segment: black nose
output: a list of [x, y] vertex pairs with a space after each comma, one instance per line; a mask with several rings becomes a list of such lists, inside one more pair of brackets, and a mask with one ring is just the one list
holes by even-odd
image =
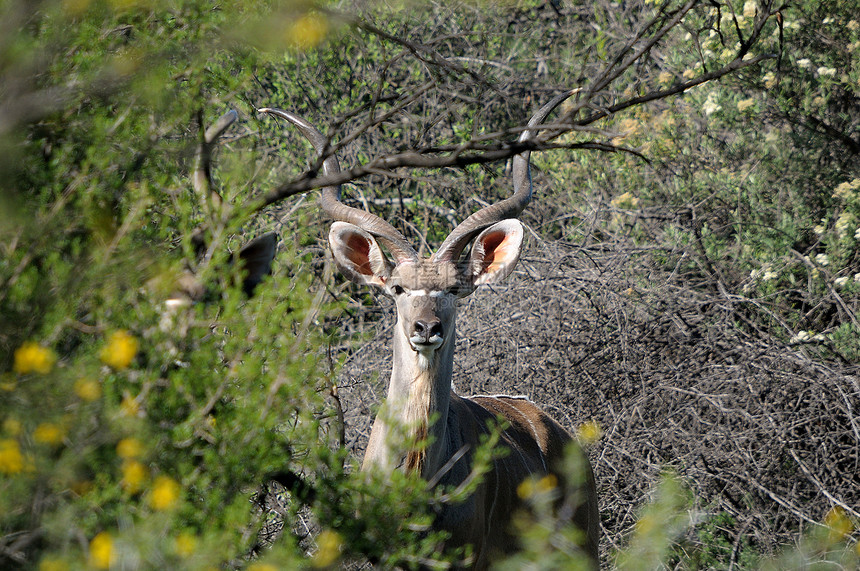
[[439, 319], [433, 320], [419, 320], [414, 323], [414, 334], [423, 338], [424, 342], [429, 342], [434, 336], [443, 337], [443, 328]]

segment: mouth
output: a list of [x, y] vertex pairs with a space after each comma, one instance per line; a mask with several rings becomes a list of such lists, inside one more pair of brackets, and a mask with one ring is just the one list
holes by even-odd
[[409, 339], [411, 347], [417, 352], [422, 353], [427, 353], [432, 352], [440, 348], [443, 343], [443, 338], [439, 336], [434, 336], [428, 339], [421, 336], [413, 336]]

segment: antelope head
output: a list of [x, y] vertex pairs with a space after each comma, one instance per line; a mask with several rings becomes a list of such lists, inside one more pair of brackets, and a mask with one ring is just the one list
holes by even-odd
[[[456, 300], [472, 293], [478, 285], [499, 281], [512, 271], [518, 259], [524, 231], [518, 220], [508, 219], [493, 223], [479, 232], [472, 250], [466, 260], [460, 261], [455, 255], [475, 234], [461, 236], [460, 243], [440, 251], [428, 258], [422, 258], [395, 234], [396, 230], [389, 228], [384, 236], [376, 237], [361, 227], [348, 222], [338, 221], [333, 224], [329, 235], [329, 239], [334, 258], [341, 271], [354, 282], [376, 287], [394, 299], [398, 318], [396, 336], [407, 342], [407, 347], [420, 357], [419, 362], [422, 368], [429, 368], [434, 361], [434, 356], [453, 348]], [[385, 241], [389, 243], [398, 241], [398, 248], [389, 248], [395, 260], [389, 260], [379, 243]]]

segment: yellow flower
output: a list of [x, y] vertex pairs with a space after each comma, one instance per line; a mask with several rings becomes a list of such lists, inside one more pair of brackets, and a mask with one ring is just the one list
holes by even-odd
[[247, 571], [279, 571], [279, 568], [274, 565], [266, 563], [253, 563], [247, 567]]
[[601, 426], [597, 421], [592, 420], [584, 423], [577, 429], [577, 437], [580, 442], [587, 445], [594, 443], [602, 437], [603, 433]]
[[547, 474], [540, 478], [530, 477], [522, 481], [517, 488], [517, 496], [524, 500], [534, 497], [540, 494], [544, 494], [554, 491], [558, 486], [558, 479], [556, 475], [552, 474]]
[[21, 472], [24, 467], [24, 459], [19, 447], [18, 442], [14, 439], [2, 439], [0, 442], [0, 473], [9, 474], [15, 474]]
[[536, 491], [539, 493], [546, 493], [556, 489], [558, 485], [558, 481], [557, 477], [553, 474], [548, 474], [539, 479], [536, 484]]
[[100, 359], [106, 364], [115, 369], [123, 369], [129, 366], [137, 353], [139, 344], [136, 338], [123, 329], [110, 334], [105, 347], [100, 351]]
[[193, 534], [186, 532], [182, 532], [174, 539], [174, 549], [177, 555], [181, 557], [187, 557], [193, 554], [197, 546], [197, 539]]
[[181, 489], [178, 483], [170, 477], [161, 475], [154, 482], [150, 492], [149, 501], [150, 506], [154, 509], [162, 511], [170, 509], [175, 505], [179, 498]]
[[667, 85], [671, 83], [673, 79], [673, 74], [667, 71], [662, 71], [658, 76], [658, 83], [662, 85]]
[[851, 520], [847, 515], [842, 507], [836, 506], [827, 513], [824, 519], [824, 523], [829, 529], [829, 540], [834, 543], [842, 540], [854, 531], [854, 526]]
[[39, 424], [33, 432], [33, 439], [38, 443], [54, 446], [60, 445], [64, 439], [65, 433], [59, 426], [53, 423], [45, 422]]
[[101, 532], [94, 537], [90, 543], [89, 548], [89, 564], [97, 569], [109, 569], [115, 558], [113, 547], [113, 539], [109, 532]]
[[69, 568], [69, 564], [65, 561], [61, 559], [52, 557], [47, 557], [42, 559], [39, 565], [39, 571], [67, 571]]
[[328, 22], [323, 15], [312, 13], [307, 13], [300, 17], [287, 28], [287, 38], [290, 44], [301, 49], [310, 49], [320, 44], [328, 33]]
[[41, 374], [46, 374], [50, 372], [54, 365], [57, 359], [56, 355], [49, 349], [41, 346], [33, 342], [26, 342], [15, 351], [13, 368], [16, 373], [23, 374], [34, 372]]
[[518, 485], [517, 490], [517, 494], [520, 499], [527, 499], [533, 496], [536, 492], [536, 488], [534, 480], [531, 478], [527, 478]]
[[140, 405], [137, 400], [137, 399], [127, 394], [123, 399], [120, 405], [121, 412], [125, 416], [136, 417], [140, 412]]
[[143, 452], [143, 446], [140, 441], [135, 438], [124, 438], [116, 446], [117, 455], [125, 459], [129, 459], [139, 457]]
[[135, 460], [128, 460], [122, 464], [122, 476], [121, 485], [129, 494], [135, 494], [142, 490], [144, 484], [148, 476], [148, 469], [142, 464]]
[[336, 563], [340, 557], [342, 543], [342, 539], [337, 532], [329, 530], [324, 530], [317, 536], [316, 541], [318, 548], [317, 552], [313, 555], [312, 565], [317, 568], [324, 568], [329, 567]]
[[77, 396], [82, 400], [90, 402], [97, 400], [101, 395], [101, 386], [97, 381], [86, 378], [80, 378], [75, 382], [74, 389]]

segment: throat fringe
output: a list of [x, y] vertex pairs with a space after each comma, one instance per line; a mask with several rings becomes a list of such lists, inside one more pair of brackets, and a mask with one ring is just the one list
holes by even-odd
[[408, 401], [406, 407], [406, 425], [408, 432], [410, 447], [407, 451], [405, 461], [406, 472], [418, 471], [419, 475], [423, 471], [426, 461], [429, 431], [430, 417], [431, 411], [436, 409], [435, 379], [436, 367], [435, 359], [428, 359], [424, 356], [419, 354], [418, 359], [419, 368], [415, 377], [410, 386]]

